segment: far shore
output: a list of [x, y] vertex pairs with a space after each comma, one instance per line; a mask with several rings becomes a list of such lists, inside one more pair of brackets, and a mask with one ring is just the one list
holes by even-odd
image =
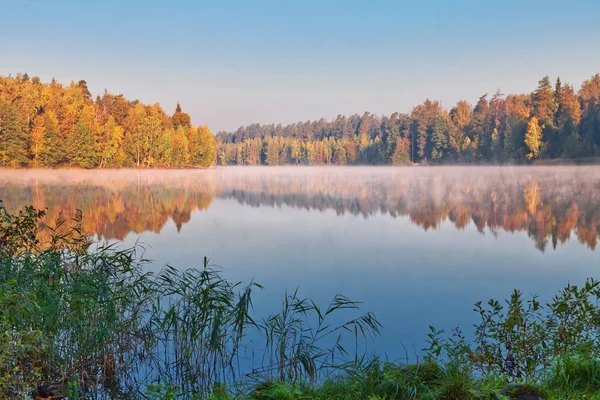
[[585, 157], [587, 158], [538, 160], [530, 164], [509, 163], [499, 164], [486, 163], [476, 164], [454, 164], [450, 163], [442, 164], [419, 164], [415, 163], [410, 165], [342, 165], [334, 164], [312, 165], [304, 165], [286, 164], [274, 166], [262, 165], [229, 165], [225, 166], [217, 165], [205, 168], [200, 168], [196, 167], [190, 168], [138, 168], [134, 167], [114, 168], [89, 168], [71, 167], [49, 168], [26, 167], [20, 168], [0, 167], [0, 173], [21, 172], [25, 171], [31, 172], [120, 172], [160, 171], [165, 172], [171, 171], [175, 172], [188, 171], [212, 171], [222, 169], [240, 169], [244, 168], [269, 169], [283, 169], [298, 168], [317, 169], [321, 168], [326, 169], [341, 168], [356, 169], [360, 168], [379, 169], [391, 169], [415, 167], [436, 168], [450, 167], [455, 168], [469, 168], [473, 167], [498, 168], [504, 167], [509, 168], [523, 168], [572, 166], [600, 166], [600, 157]]

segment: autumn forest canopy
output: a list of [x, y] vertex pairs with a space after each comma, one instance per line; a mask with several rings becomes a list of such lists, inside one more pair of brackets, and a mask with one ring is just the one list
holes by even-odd
[[137, 101], [129, 101], [122, 94], [116, 95], [106, 93], [93, 99], [85, 80], [63, 85], [53, 80], [49, 83], [42, 83], [38, 77], [31, 78], [26, 74], [18, 74], [14, 77], [0, 77], [0, 167], [78, 167], [82, 168], [137, 167], [207, 167], [215, 163], [216, 145], [214, 136], [207, 126], [194, 127], [188, 114], [184, 113], [179, 105], [170, 117], [159, 104], [145, 105]]
[[414, 163], [524, 163], [539, 159], [576, 158], [600, 156], [600, 73], [583, 82], [578, 91], [558, 78], [553, 83], [548, 76], [541, 79], [533, 93], [504, 95], [499, 90], [491, 96], [484, 93], [473, 106], [463, 99], [448, 110], [443, 108], [439, 101], [428, 100], [412, 109], [408, 114], [394, 113], [389, 116], [379, 116], [366, 112], [362, 115], [339, 116], [330, 122], [324, 119], [291, 124], [286, 126], [253, 124], [240, 128], [233, 133], [218, 133], [218, 162], [223, 165], [340, 164], [404, 165]]
[[193, 127], [190, 117], [179, 105], [171, 116], [158, 104], [148, 105], [106, 92], [94, 99], [84, 80], [64, 85], [54, 81], [44, 83], [37, 77], [30, 78], [27, 74], [0, 76], [0, 167], [78, 167], [82, 168], [155, 167], [168, 168], [207, 167], [217, 163], [221, 165], [326, 165], [387, 165], [462, 163], [526, 163], [541, 159], [577, 159], [600, 156], [600, 73], [585, 81], [577, 91], [558, 77], [554, 83], [548, 76], [541, 79], [533, 93], [504, 95], [499, 90], [492, 96], [482, 95], [474, 106], [462, 99], [448, 110], [443, 108], [440, 102], [428, 99], [405, 114], [395, 112], [388, 116], [379, 116], [366, 111], [363, 115], [340, 116], [330, 121], [323, 119], [285, 125], [249, 125], [232, 132], [219, 132], [215, 137], [207, 126]]

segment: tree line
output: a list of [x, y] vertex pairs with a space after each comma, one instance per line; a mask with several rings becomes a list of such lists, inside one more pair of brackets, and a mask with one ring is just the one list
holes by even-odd
[[444, 109], [439, 101], [427, 100], [412, 109], [408, 114], [394, 113], [389, 116], [378, 116], [366, 111], [363, 115], [339, 116], [331, 121], [321, 120], [295, 123], [286, 126], [253, 124], [241, 127], [234, 132], [218, 132], [217, 137], [218, 145], [217, 160], [222, 165], [340, 164], [385, 164], [404, 165], [414, 163], [522, 163], [540, 159], [575, 158], [600, 156], [600, 73], [582, 83], [577, 93], [572, 86], [557, 79], [553, 85], [548, 75], [541, 79], [534, 93], [504, 95], [499, 90], [492, 96], [482, 95], [474, 106], [463, 100], [458, 101], [450, 110]]
[[78, 167], [83, 168], [152, 167], [179, 168], [196, 166], [205, 168], [214, 164], [216, 157], [216, 140], [207, 125], [194, 127], [188, 114], [183, 112], [178, 103], [174, 113], [170, 116], [161, 108], [160, 104], [146, 105], [136, 101], [129, 101], [121, 94], [116, 95], [106, 92], [94, 100], [84, 79], [64, 86], [53, 79], [50, 83], [42, 83], [38, 77], [30, 78], [26, 73], [13, 76], [0, 76], [0, 166], [16, 168], [25, 167]]

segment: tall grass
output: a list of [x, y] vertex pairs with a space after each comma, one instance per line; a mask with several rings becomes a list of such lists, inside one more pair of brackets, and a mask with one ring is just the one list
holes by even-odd
[[40, 385], [52, 387], [54, 392], [71, 393], [101, 392], [116, 396], [126, 388], [123, 384], [132, 382], [138, 363], [138, 355], [144, 352], [145, 342], [140, 334], [144, 326], [145, 305], [151, 296], [147, 289], [147, 277], [133, 249], [121, 251], [111, 247], [99, 248], [92, 252], [88, 251], [89, 244], [78, 232], [78, 220], [67, 235], [53, 236], [51, 243], [41, 244], [34, 239], [38, 220], [43, 214], [29, 213], [15, 217], [0, 209], [2, 216], [0, 231], [10, 238], [0, 250], [0, 322], [6, 341], [14, 348], [12, 357], [4, 353], [10, 346], [2, 346], [2, 358], [12, 358], [11, 364], [20, 366], [11, 370], [9, 364], [1, 363], [0, 391], [10, 398], [16, 398]]
[[[137, 248], [121, 250], [113, 246], [92, 248], [79, 229], [81, 219], [70, 220], [71, 229], [57, 228], [48, 243], [40, 243], [36, 235], [45, 212], [28, 208], [17, 215], [10, 215], [0, 206], [0, 330], [5, 333], [0, 339], [0, 394], [8, 398], [24, 397], [28, 392], [47, 391], [77, 398], [136, 398], [165, 385], [178, 397], [204, 397], [223, 385], [234, 388], [249, 377], [256, 380], [274, 377], [291, 381], [314, 380], [327, 370], [360, 358], [350, 349], [345, 349], [342, 344], [348, 342], [355, 343], [379, 332], [379, 324], [372, 314], [353, 314], [349, 320], [338, 325], [329, 324], [329, 316], [342, 310], [358, 311], [358, 304], [343, 296], [336, 296], [328, 307], [323, 309], [309, 299], [301, 299], [297, 293], [286, 297], [281, 311], [264, 319], [253, 317], [252, 292], [263, 287], [255, 283], [246, 284], [227, 282], [205, 257], [203, 268], [182, 270], [167, 266], [157, 274], [147, 272], [144, 259]], [[246, 338], [250, 331], [253, 337], [264, 337], [259, 367], [248, 371], [240, 360], [245, 354]], [[335, 335], [335, 339], [328, 348], [322, 345]]]
[[[356, 364], [361, 361], [358, 340], [367, 340], [370, 336], [379, 334], [381, 325], [372, 313], [364, 314], [336, 326], [329, 322], [330, 317], [338, 311], [346, 309], [359, 310], [359, 304], [342, 295], [336, 295], [326, 308], [322, 308], [309, 298], [300, 298], [297, 291], [292, 294], [286, 295], [280, 311], [263, 319], [257, 326], [264, 337], [266, 346], [262, 358], [262, 366], [252, 371], [252, 376], [264, 379], [266, 377], [295, 383], [300, 379], [316, 382], [319, 371], [333, 370], [342, 365], [339, 360]], [[349, 350], [343, 340], [344, 333], [350, 333], [354, 340], [355, 347]], [[329, 347], [323, 347], [322, 343], [327, 343]], [[353, 357], [348, 359], [352, 352]]]
[[204, 268], [200, 270], [191, 269], [182, 272], [172, 267], [167, 267], [154, 278], [151, 285], [153, 296], [144, 333], [152, 339], [148, 350], [151, 355], [148, 365], [151, 371], [155, 376], [172, 383], [186, 393], [201, 393], [204, 389], [212, 387], [214, 383], [235, 381], [239, 371], [237, 360], [239, 349], [248, 326], [255, 325], [250, 313], [252, 305], [251, 294], [253, 289], [261, 286], [254, 284], [242, 287], [222, 279], [216, 270], [212, 269], [204, 258]]

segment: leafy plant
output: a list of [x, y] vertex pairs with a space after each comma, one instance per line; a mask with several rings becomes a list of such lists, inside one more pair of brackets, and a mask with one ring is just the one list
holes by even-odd
[[475, 304], [475, 311], [479, 314], [480, 323], [476, 325], [473, 343], [468, 344], [458, 329], [451, 338], [446, 337], [443, 331], [430, 327], [427, 355], [433, 359], [472, 368], [482, 374], [496, 376], [502, 376], [508, 381], [538, 381], [543, 372], [552, 366], [557, 358], [575, 354], [590, 357], [600, 357], [600, 345], [596, 339], [600, 333], [600, 309], [597, 305], [600, 298], [600, 282], [590, 278], [581, 287], [569, 284], [544, 307], [535, 296], [525, 302], [520, 291], [515, 290], [505, 304], [493, 299], [489, 300], [486, 306], [479, 302]]
[[42, 210], [36, 210], [31, 206], [27, 206], [16, 215], [8, 213], [0, 199], [0, 252], [6, 255], [15, 255], [22, 251], [30, 251], [36, 247], [38, 243], [37, 234], [38, 224], [40, 220], [46, 213]]

